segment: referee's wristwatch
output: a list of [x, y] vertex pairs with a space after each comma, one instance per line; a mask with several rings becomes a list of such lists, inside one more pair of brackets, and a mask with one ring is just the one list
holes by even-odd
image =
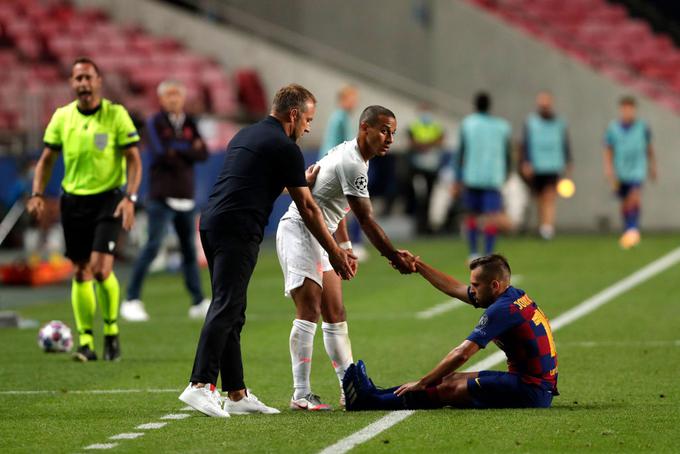
[[126, 192], [125, 197], [134, 204], [136, 204], [138, 200], [138, 195], [135, 193], [127, 193]]

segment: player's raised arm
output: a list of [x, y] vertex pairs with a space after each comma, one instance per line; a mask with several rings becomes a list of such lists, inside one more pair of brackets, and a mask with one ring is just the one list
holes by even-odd
[[354, 255], [340, 248], [331, 235], [327, 228], [321, 211], [315, 201], [308, 187], [288, 187], [288, 191], [296, 205], [305, 224], [309, 230], [319, 242], [323, 249], [327, 251], [329, 255], [329, 260], [334, 269], [343, 279], [348, 280], [354, 276], [353, 269], [351, 262], [357, 258]]
[[468, 286], [454, 278], [440, 271], [424, 262], [419, 257], [415, 259], [416, 271], [427, 280], [436, 288], [442, 292], [450, 296], [458, 299], [466, 303], [474, 305], [470, 299], [468, 293]]
[[373, 214], [372, 204], [368, 197], [359, 197], [346, 195], [348, 202], [358, 221], [363, 231], [371, 242], [381, 254], [391, 262], [393, 266], [403, 274], [407, 274], [413, 272], [412, 265], [406, 257], [397, 251], [386, 234], [376, 221]]

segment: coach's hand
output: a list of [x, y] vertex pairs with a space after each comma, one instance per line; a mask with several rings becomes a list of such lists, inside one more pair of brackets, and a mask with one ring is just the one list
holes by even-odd
[[122, 227], [127, 231], [131, 230], [135, 222], [134, 203], [125, 197], [118, 204], [114, 213], [114, 217], [118, 218], [122, 216]]
[[41, 220], [45, 209], [45, 204], [44, 199], [42, 195], [35, 195], [30, 197], [27, 202], [26, 207], [30, 215], [34, 216], [37, 220]]
[[357, 257], [355, 256], [349, 251], [336, 247], [332, 253], [329, 253], [329, 260], [336, 273], [344, 280], [349, 280], [353, 278], [355, 274], [353, 270], [357, 268], [352, 262], [357, 260]]
[[427, 387], [419, 382], [412, 382], [401, 385], [393, 394], [400, 396], [408, 392], [421, 391], [425, 390]]
[[316, 164], [312, 164], [306, 169], [305, 173], [305, 177], [309, 188], [313, 188], [315, 184], [320, 168], [321, 167]]

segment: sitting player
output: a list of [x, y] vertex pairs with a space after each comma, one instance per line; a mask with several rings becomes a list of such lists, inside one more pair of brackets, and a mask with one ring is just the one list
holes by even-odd
[[[450, 406], [464, 408], [496, 408], [549, 407], [557, 390], [557, 356], [549, 322], [544, 314], [525, 292], [510, 285], [511, 270], [507, 260], [499, 255], [490, 255], [473, 260], [470, 264], [471, 274], [469, 287], [413, 257], [417, 271], [435, 287], [447, 294], [469, 304], [486, 309], [472, 333], [446, 356], [434, 369], [419, 380], [389, 389], [377, 389], [368, 377], [362, 360], [348, 368], [343, 381], [347, 411], [372, 410], [424, 409]], [[492, 340], [507, 354], [509, 371], [457, 372], [471, 357]]]

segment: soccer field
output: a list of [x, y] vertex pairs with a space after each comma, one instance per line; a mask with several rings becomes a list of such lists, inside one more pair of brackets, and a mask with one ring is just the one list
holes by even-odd
[[[201, 323], [187, 319], [187, 297], [179, 274], [150, 276], [143, 296], [152, 321], [142, 324], [121, 323], [122, 361], [77, 364], [64, 354], [44, 354], [35, 343], [36, 330], [0, 329], [0, 452], [82, 452], [93, 445], [117, 452], [318, 452], [381, 418], [386, 412], [304, 414], [287, 410], [292, 388], [288, 340], [293, 314], [293, 303], [282, 296], [282, 276], [272, 247], [264, 247], [250, 287], [248, 317], [242, 340], [247, 385], [266, 403], [283, 410], [281, 415], [234, 416], [228, 419], [212, 419], [185, 410], [177, 397], [187, 382]], [[623, 451], [680, 452], [680, 265], [676, 264], [555, 332], [559, 364], [559, 395], [550, 410], [453, 410], [419, 411], [353, 450], [357, 452]], [[371, 259], [360, 267], [357, 279], [345, 284], [345, 299], [355, 360], [364, 359], [375, 384], [387, 386], [419, 378], [471, 331], [482, 311], [460, 306], [425, 319], [417, 314], [449, 300], [417, 275], [400, 276], [373, 252]], [[502, 239], [498, 249], [510, 259], [517, 287], [526, 289], [551, 320], [679, 246], [676, 235], [647, 235], [636, 250], [620, 251], [614, 236], [563, 236], [549, 243], [531, 239]], [[455, 239], [401, 244], [452, 275], [467, 279], [465, 246]], [[316, 338], [312, 382], [314, 391], [336, 407], [338, 396], [338, 383], [324, 350], [320, 329]], [[60, 302], [39, 302], [21, 310], [22, 316], [47, 321], [58, 318], [73, 326], [67, 287]], [[498, 350], [491, 345], [472, 359], [471, 364]], [[167, 423], [159, 428], [137, 428], [147, 423]], [[102, 336], [96, 336], [97, 349], [101, 351]]]

